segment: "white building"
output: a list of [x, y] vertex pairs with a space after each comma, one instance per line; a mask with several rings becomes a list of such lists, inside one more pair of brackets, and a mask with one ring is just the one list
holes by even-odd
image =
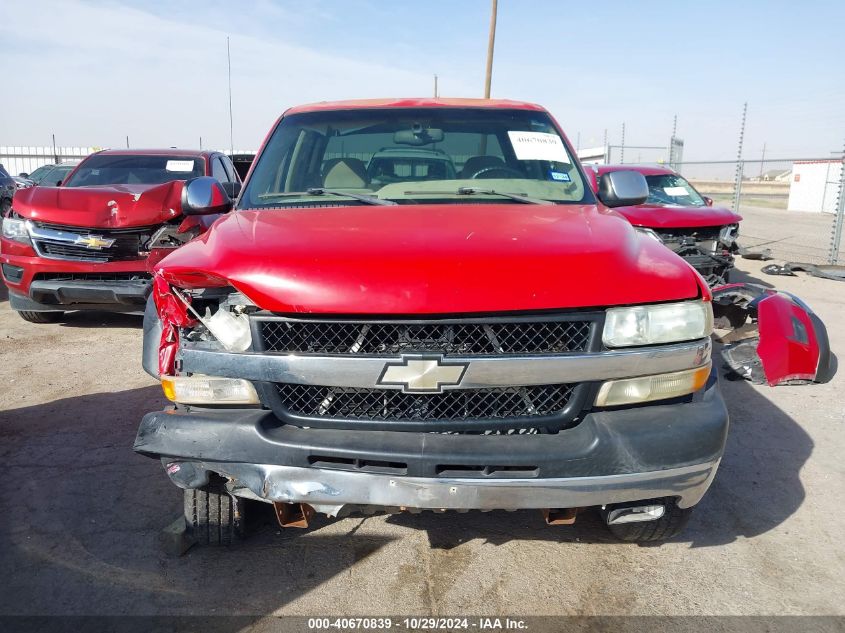
[[843, 165], [840, 159], [814, 161], [798, 161], [793, 164], [790, 180], [790, 187], [788, 203], [788, 211], [794, 211], [824, 213], [835, 213]]

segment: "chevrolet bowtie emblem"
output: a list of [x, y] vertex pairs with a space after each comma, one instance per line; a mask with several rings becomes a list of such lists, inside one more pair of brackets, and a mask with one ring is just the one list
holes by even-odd
[[86, 248], [94, 250], [101, 250], [112, 246], [116, 240], [110, 239], [95, 235], [78, 236], [74, 241], [75, 245], [85, 246]]
[[379, 385], [393, 385], [402, 386], [403, 393], [426, 393], [431, 394], [442, 393], [443, 387], [459, 385], [468, 367], [467, 363], [454, 363], [446, 362], [441, 355], [403, 355], [401, 362], [390, 362], [386, 364], [378, 381]]

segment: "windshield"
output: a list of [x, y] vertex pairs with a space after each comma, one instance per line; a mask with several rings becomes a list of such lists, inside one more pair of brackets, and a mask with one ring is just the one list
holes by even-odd
[[39, 178], [40, 179], [35, 183], [40, 186], [57, 186], [73, 168], [73, 165], [66, 165], [64, 166], [57, 166], [53, 167]]
[[54, 169], [55, 165], [44, 165], [37, 168], [29, 174], [28, 178], [37, 184], [43, 176], [44, 176], [53, 169]]
[[646, 176], [649, 189], [649, 195], [647, 199], [647, 203], [666, 205], [703, 207], [707, 204], [697, 191], [681, 176], [674, 174]]
[[165, 155], [120, 155], [96, 154], [84, 160], [76, 171], [63, 185], [67, 187], [98, 186], [120, 184], [159, 184], [177, 180], [184, 180], [205, 175], [204, 162], [201, 158]]
[[566, 146], [547, 114], [535, 111], [473, 108], [384, 108], [302, 113], [282, 118], [262, 152], [240, 200], [239, 208], [321, 205], [332, 202], [323, 195], [315, 194], [314, 189], [330, 189], [343, 204], [363, 203], [350, 198], [343, 201], [343, 191], [403, 203], [430, 202], [468, 202], [467, 188], [473, 188], [472, 201], [515, 203], [506, 193], [563, 203], [588, 203], [595, 202]]

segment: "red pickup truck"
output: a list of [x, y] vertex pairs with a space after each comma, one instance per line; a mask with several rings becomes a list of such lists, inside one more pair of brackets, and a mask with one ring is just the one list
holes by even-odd
[[[248, 501], [272, 502], [282, 526], [306, 526], [313, 511], [339, 517], [354, 511], [541, 509], [550, 523], [572, 523], [580, 510], [596, 507], [615, 536], [630, 541], [661, 540], [678, 533], [714, 479], [728, 432], [728, 417], [711, 364], [712, 293], [702, 278], [676, 254], [642, 233], [610, 208], [640, 205], [649, 194], [642, 174], [619, 170], [601, 176], [596, 197], [567, 139], [549, 113], [534, 104], [500, 100], [407, 99], [324, 103], [288, 109], [269, 134], [232, 213], [155, 265], [153, 296], [146, 308], [143, 366], [160, 381], [174, 407], [145, 415], [135, 439], [135, 451], [159, 459], [173, 482], [184, 490], [188, 535], [202, 543], [228, 543], [236, 535]], [[222, 188], [209, 178], [188, 181], [182, 214], [218, 214], [233, 207]], [[767, 315], [782, 308], [784, 324], [804, 309], [781, 296], [742, 296], [741, 307], [731, 303], [740, 289], [722, 296], [732, 319], [765, 304]], [[816, 369], [827, 372], [830, 359], [817, 347], [791, 379], [816, 379]], [[805, 342], [822, 341], [821, 322], [801, 318]], [[753, 359], [753, 352], [741, 347], [733, 359], [740, 370]], [[767, 365], [748, 367], [748, 377], [765, 378]]]
[[175, 149], [159, 150], [107, 150], [92, 154], [73, 169], [59, 186], [38, 186], [19, 191], [2, 221], [0, 252], [3, 279], [8, 287], [11, 307], [29, 322], [44, 323], [59, 319], [65, 311], [90, 309], [142, 313], [150, 290], [150, 266], [169, 251], [196, 236], [209, 222], [183, 218], [181, 211], [182, 184], [185, 180], [199, 176], [212, 176], [225, 184], [229, 193], [235, 195], [241, 183], [228, 157], [220, 153]]
[[714, 206], [713, 200], [700, 194], [685, 178], [670, 168], [654, 166], [623, 165], [588, 166], [588, 175], [596, 188], [602, 175], [615, 171], [636, 171], [645, 177], [649, 190], [649, 195], [645, 202], [639, 205], [619, 207], [614, 210], [628, 219], [639, 231], [661, 243], [681, 256], [702, 275], [710, 287], [718, 286], [729, 282], [730, 272], [734, 266], [734, 255], [738, 249], [737, 241], [741, 216], [726, 208]]

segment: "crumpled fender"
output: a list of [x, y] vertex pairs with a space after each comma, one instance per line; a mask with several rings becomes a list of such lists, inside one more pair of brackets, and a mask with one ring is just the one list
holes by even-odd
[[153, 297], [161, 323], [161, 335], [158, 353], [158, 364], [159, 374], [162, 376], [175, 374], [175, 363], [179, 340], [178, 327], [193, 327], [198, 323], [188, 312], [185, 305], [176, 298], [171, 290], [170, 286], [160, 274], [153, 274]]
[[831, 353], [826, 328], [820, 319], [803, 301], [791, 294], [754, 284], [740, 283], [716, 287], [712, 291], [716, 332], [715, 338], [724, 344], [721, 357], [736, 374], [755, 383], [774, 385], [788, 384], [825, 383], [832, 378], [836, 370], [835, 358]]

